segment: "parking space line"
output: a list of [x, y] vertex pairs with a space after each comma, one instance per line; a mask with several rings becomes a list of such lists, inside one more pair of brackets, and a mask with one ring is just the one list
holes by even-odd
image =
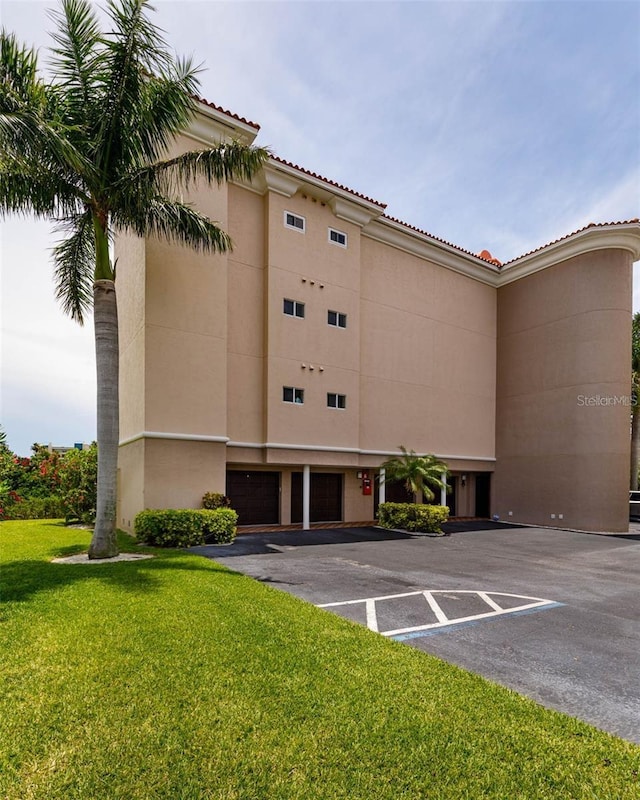
[[[320, 604], [319, 608], [337, 608], [342, 606], [365, 605], [366, 625], [373, 631], [389, 637], [410, 638], [424, 632], [443, 630], [452, 630], [457, 626], [461, 626], [492, 618], [527, 613], [537, 610], [554, 608], [564, 605], [551, 600], [507, 593], [480, 590], [435, 589], [401, 593]], [[379, 631], [376, 602], [414, 597], [423, 596], [437, 621], [424, 624]], [[490, 610], [455, 618], [448, 617], [436, 599], [437, 594], [448, 596], [473, 595], [483, 602]], [[495, 600], [501, 597], [519, 600], [524, 602], [505, 608]]]
[[366, 615], [367, 627], [373, 631], [379, 632], [376, 613], [375, 604], [375, 600], [369, 599], [364, 602], [366, 602]]
[[477, 592], [478, 596], [491, 607], [496, 611], [500, 612], [504, 610], [501, 606], [496, 603], [486, 592]]
[[442, 623], [450, 622], [447, 617], [442, 610], [434, 598], [432, 592], [428, 591], [423, 591], [423, 595], [427, 601], [431, 609], [435, 615], [437, 620]]

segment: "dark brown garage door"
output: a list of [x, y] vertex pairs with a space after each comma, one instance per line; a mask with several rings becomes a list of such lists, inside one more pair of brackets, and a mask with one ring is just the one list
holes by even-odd
[[237, 511], [239, 516], [238, 525], [279, 524], [280, 472], [258, 471], [233, 471], [229, 470], [226, 477], [226, 493], [231, 501], [231, 507]]
[[[317, 522], [342, 521], [342, 493], [343, 475], [339, 473], [318, 473], [312, 472], [310, 478], [310, 522]], [[302, 488], [303, 476], [302, 472], [293, 472], [292, 476], [291, 499], [291, 522], [296, 523], [301, 522], [303, 515], [302, 500], [303, 492]]]

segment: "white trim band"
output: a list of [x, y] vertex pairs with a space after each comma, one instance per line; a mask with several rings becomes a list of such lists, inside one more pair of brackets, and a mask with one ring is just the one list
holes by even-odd
[[154, 439], [189, 441], [195, 441], [221, 443], [228, 443], [229, 437], [197, 434], [173, 433], [167, 432], [143, 431], [133, 436], [119, 442], [119, 446], [123, 446], [145, 438]]
[[[144, 438], [185, 441], [195, 441], [219, 443], [224, 443], [229, 447], [256, 449], [291, 450], [354, 454], [368, 456], [399, 456], [400, 450], [370, 450], [333, 446], [278, 443], [268, 442], [264, 443], [231, 441], [229, 437], [165, 432], [144, 431], [119, 442], [119, 446], [123, 446]], [[435, 454], [439, 458], [446, 460], [485, 462], [496, 462], [496, 458], [492, 456], [449, 455]]]

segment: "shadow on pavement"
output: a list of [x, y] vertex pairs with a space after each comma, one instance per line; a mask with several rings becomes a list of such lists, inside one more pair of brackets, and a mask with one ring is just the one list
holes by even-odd
[[405, 540], [411, 538], [411, 534], [407, 534], [383, 530], [372, 527], [360, 527], [356, 528], [322, 529], [243, 534], [237, 537], [232, 545], [206, 545], [189, 548], [190, 552], [206, 555], [211, 558], [222, 557], [266, 554], [276, 552], [281, 548], [285, 550], [293, 547], [356, 543], [355, 542]]
[[[191, 552], [206, 556], [210, 558], [268, 554], [296, 547], [344, 544], [363, 542], [376, 542], [422, 538], [422, 536], [386, 530], [374, 527], [362, 527], [350, 528], [340, 528], [285, 531], [256, 532], [241, 534], [231, 545], [206, 545], [189, 548]], [[486, 520], [470, 520], [445, 523], [442, 527], [445, 534], [501, 529], [520, 528], [524, 526], [507, 525]]]

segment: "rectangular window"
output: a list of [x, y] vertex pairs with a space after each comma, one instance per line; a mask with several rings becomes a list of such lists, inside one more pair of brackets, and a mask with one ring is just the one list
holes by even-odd
[[299, 231], [304, 233], [305, 229], [305, 218], [287, 211], [285, 211], [284, 214], [285, 226]]
[[304, 402], [304, 390], [299, 388], [285, 386], [283, 389], [283, 401], [288, 403], [303, 404]]
[[283, 302], [283, 313], [290, 316], [294, 316], [300, 318], [305, 318], [305, 305], [304, 303], [285, 298]]
[[329, 242], [336, 244], [342, 247], [347, 247], [347, 234], [343, 232], [339, 231], [335, 229], [329, 228], [328, 235], [329, 233]]
[[332, 326], [343, 328], [347, 328], [347, 314], [330, 310], [328, 312], [328, 324]]
[[327, 393], [327, 406], [331, 408], [344, 409], [346, 408], [346, 395], [333, 393]]

